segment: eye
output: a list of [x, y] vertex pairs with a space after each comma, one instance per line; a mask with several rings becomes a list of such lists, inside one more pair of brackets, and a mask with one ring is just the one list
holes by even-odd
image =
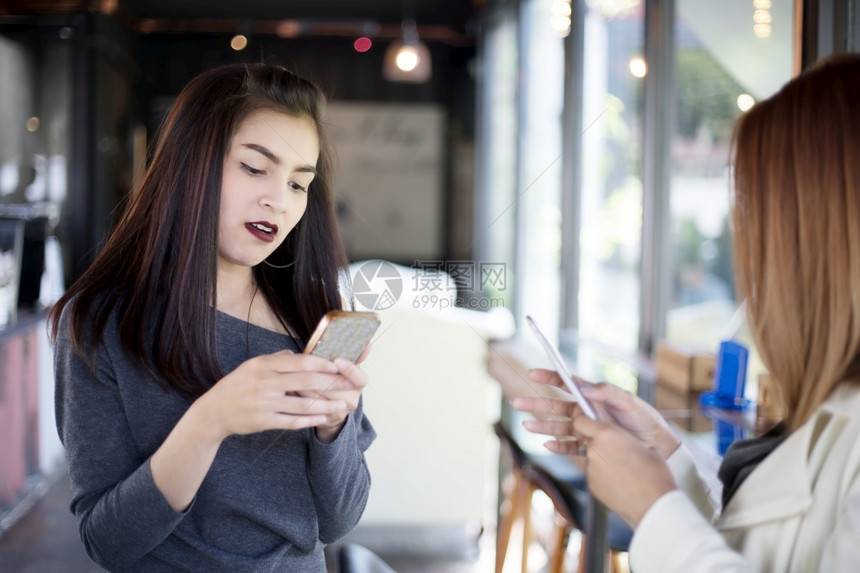
[[257, 176], [257, 175], [261, 175], [266, 174], [264, 170], [254, 168], [242, 162], [241, 165], [242, 169], [248, 172], [249, 174]]
[[305, 187], [293, 181], [291, 181], [287, 184], [291, 187], [290, 188], [296, 191], [299, 191], [307, 193], [307, 187]]

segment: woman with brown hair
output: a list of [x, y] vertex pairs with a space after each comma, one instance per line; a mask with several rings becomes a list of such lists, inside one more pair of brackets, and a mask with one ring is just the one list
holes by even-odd
[[198, 75], [179, 95], [163, 125], [149, 168], [104, 249], [51, 311], [50, 322], [55, 345], [57, 423], [70, 466], [72, 505], [89, 556], [107, 569], [127, 571], [325, 571], [323, 548], [355, 526], [366, 504], [370, 480], [363, 453], [376, 436], [362, 412], [360, 397], [368, 378], [357, 365], [300, 354], [303, 344], [325, 312], [343, 307], [337, 284], [346, 261], [335, 223], [331, 197], [332, 153], [323, 122], [325, 98], [318, 87], [280, 67], [259, 64], [224, 66]]
[[[529, 420], [528, 429], [557, 437], [546, 445], [552, 451], [571, 454], [586, 446], [588, 481], [594, 494], [636, 527], [629, 554], [636, 573], [682, 571], [854, 571], [860, 562], [860, 108], [860, 56], [854, 54], [826, 59], [787, 84], [779, 93], [753, 107], [740, 119], [734, 135], [735, 191], [733, 210], [735, 265], [739, 293], [746, 299], [747, 317], [759, 354], [780, 388], [788, 413], [785, 421], [763, 437], [734, 444], [725, 455], [719, 474], [723, 484], [722, 509], [713, 499], [684, 447], [655, 410], [638, 398], [608, 384], [583, 385], [583, 392], [602, 412], [601, 421], [589, 420], [576, 408], [532, 398], [517, 398], [515, 407], [537, 413], [567, 412], [573, 420]], [[557, 375], [542, 369], [531, 374], [536, 382], [558, 384]]]

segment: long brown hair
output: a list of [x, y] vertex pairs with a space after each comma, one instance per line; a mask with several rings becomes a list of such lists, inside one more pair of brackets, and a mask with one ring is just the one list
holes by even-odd
[[733, 212], [736, 280], [739, 294], [746, 298], [748, 318], [758, 351], [781, 391], [788, 414], [786, 422], [792, 431], [803, 424], [840, 383], [856, 383], [860, 375], [860, 110], [856, 107], [860, 92], [860, 55], [849, 55], [826, 59], [785, 85], [776, 95], [756, 105], [739, 120], [734, 136], [735, 196]]
[[324, 312], [342, 307], [337, 281], [347, 261], [337, 229], [332, 202], [332, 149], [323, 124], [325, 97], [317, 86], [280, 67], [262, 64], [238, 64], [215, 68], [194, 78], [179, 95], [161, 128], [151, 164], [107, 243], [93, 263], [56, 304], [50, 314], [51, 336], [56, 339], [63, 311], [68, 307], [71, 341], [82, 355], [87, 341], [98, 341], [112, 312], [115, 308], [122, 346], [166, 384], [186, 394], [199, 395], [222, 376], [215, 342], [217, 234], [223, 163], [231, 137], [248, 114], [263, 108], [314, 120], [319, 137], [320, 149], [316, 175], [308, 190], [307, 210], [298, 224], [270, 258], [278, 263], [293, 262], [284, 269], [261, 264], [253, 270], [257, 286], [285, 327], [306, 339]]

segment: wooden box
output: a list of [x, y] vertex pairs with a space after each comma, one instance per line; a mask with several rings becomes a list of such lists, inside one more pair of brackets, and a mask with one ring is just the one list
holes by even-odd
[[659, 342], [656, 351], [656, 371], [658, 384], [679, 393], [710, 391], [713, 387], [713, 380], [716, 358], [715, 354], [668, 344], [664, 342]]
[[766, 373], [761, 373], [758, 378], [758, 388], [756, 408], [756, 417], [758, 422], [778, 422], [785, 418], [786, 412], [783, 400], [779, 389], [775, 384], [772, 376]]
[[664, 386], [657, 385], [654, 390], [654, 405], [667, 420], [688, 431], [697, 432], [707, 432], [712, 430], [713, 421], [702, 413], [699, 407], [700, 392], [678, 393]]

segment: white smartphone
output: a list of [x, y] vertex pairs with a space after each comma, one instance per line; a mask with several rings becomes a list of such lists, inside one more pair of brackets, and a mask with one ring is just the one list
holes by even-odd
[[360, 357], [370, 342], [372, 337], [380, 325], [380, 320], [377, 314], [372, 312], [340, 311], [335, 310], [329, 312], [323, 317], [306, 345], [304, 353], [316, 355], [331, 360], [339, 357], [354, 362]]
[[590, 402], [586, 399], [573, 379], [558, 351], [549, 341], [537, 325], [532, 316], [526, 316], [526, 320], [543, 348], [547, 356], [561, 378], [567, 388], [579, 404], [585, 415], [594, 420], [597, 420], [597, 414]]

